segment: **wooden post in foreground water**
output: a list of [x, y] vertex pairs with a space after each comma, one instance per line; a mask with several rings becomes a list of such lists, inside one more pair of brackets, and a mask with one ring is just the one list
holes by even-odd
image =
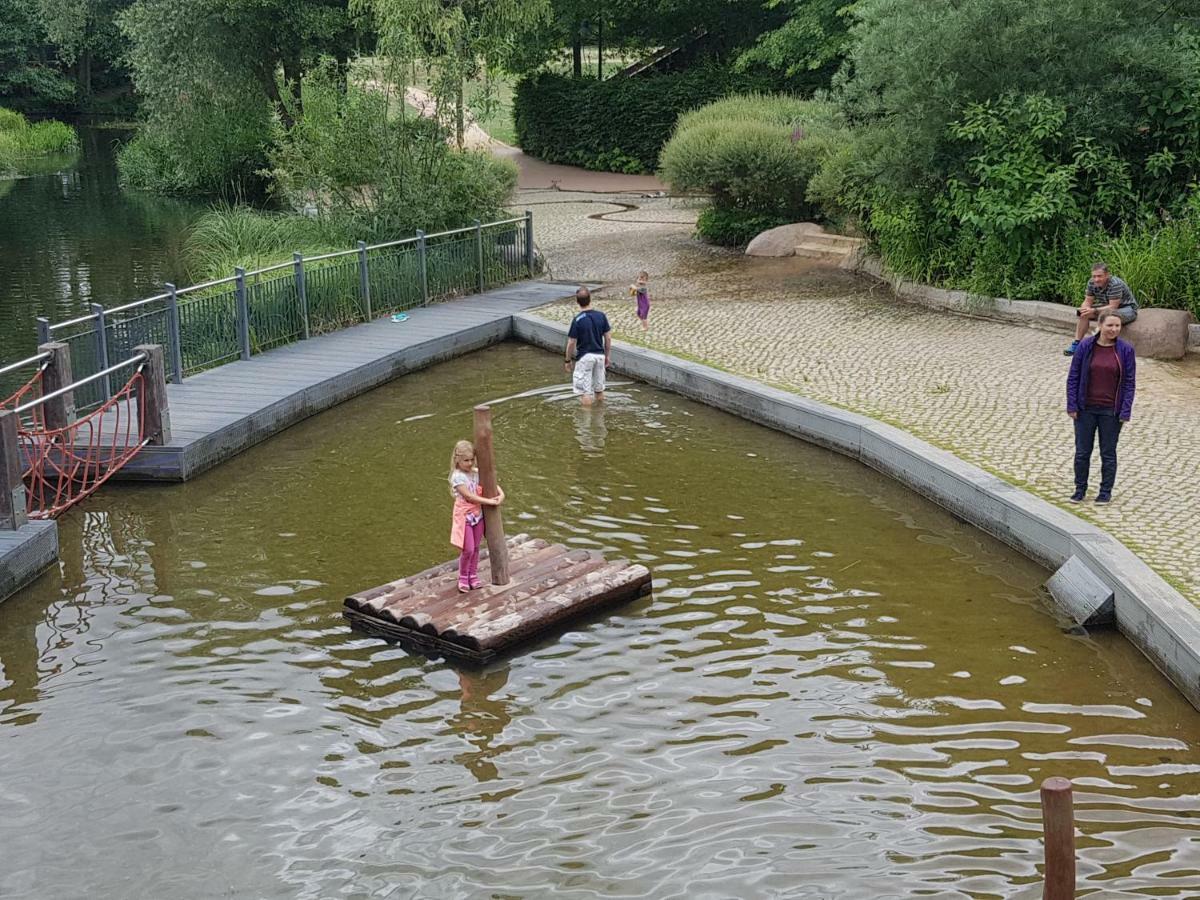
[[1076, 879], [1075, 841], [1071, 781], [1062, 777], [1050, 777], [1043, 781], [1040, 791], [1044, 832], [1044, 852], [1045, 856], [1043, 900], [1074, 900]]
[[[481, 496], [490, 498], [498, 495], [496, 470], [492, 439], [493, 434], [490, 408], [486, 404], [474, 407], [474, 446], [477, 466], [479, 471]], [[501, 511], [498, 507], [484, 505], [483, 511], [492, 583], [496, 585], [506, 585], [510, 581], [507, 543], [505, 537]]]

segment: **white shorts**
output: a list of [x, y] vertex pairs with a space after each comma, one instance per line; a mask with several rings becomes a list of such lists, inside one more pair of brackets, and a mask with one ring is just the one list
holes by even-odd
[[575, 365], [573, 373], [573, 390], [576, 395], [589, 395], [605, 391], [605, 359], [603, 354], [595, 353], [589, 353], [580, 357]]

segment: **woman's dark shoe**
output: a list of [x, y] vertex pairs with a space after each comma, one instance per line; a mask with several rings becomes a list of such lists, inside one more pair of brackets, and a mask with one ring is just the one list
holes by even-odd
[[1104, 492], [1099, 493], [1095, 499], [1095, 502], [1101, 504], [1106, 504], [1111, 502], [1111, 494]]
[[1082, 502], [1085, 496], [1085, 490], [1076, 490], [1069, 498], [1071, 502], [1077, 503]]

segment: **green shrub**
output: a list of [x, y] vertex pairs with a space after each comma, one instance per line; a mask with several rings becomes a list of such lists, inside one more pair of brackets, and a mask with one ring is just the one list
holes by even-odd
[[696, 232], [699, 237], [713, 244], [732, 247], [744, 247], [757, 235], [764, 231], [794, 221], [789, 218], [712, 205], [705, 208], [699, 215], [696, 225]]
[[716, 205], [794, 219], [812, 218], [817, 209], [807, 199], [808, 184], [825, 160], [844, 139], [844, 131], [834, 124], [834, 112], [825, 104], [786, 97], [751, 97], [741, 110], [735, 98], [682, 117], [675, 133], [661, 154], [661, 173], [674, 190], [710, 193]]
[[117, 162], [122, 183], [127, 186], [158, 193], [191, 196], [210, 196], [240, 199], [261, 194], [264, 184], [260, 172], [265, 165], [273, 118], [271, 104], [251, 91], [239, 95], [194, 95], [174, 109], [154, 115], [120, 151]]
[[311, 208], [337, 232], [357, 240], [382, 241], [413, 234], [417, 229], [433, 232], [468, 225], [475, 217], [483, 221], [501, 219], [517, 182], [516, 165], [483, 152], [462, 152], [450, 146], [446, 129], [430, 118], [391, 118], [384, 95], [356, 87], [342, 89], [333, 70], [321, 69], [304, 78], [301, 106], [293, 111], [294, 123], [291, 128], [278, 127], [271, 160], [275, 191], [293, 208]]
[[731, 93], [752, 91], [767, 86], [763, 78], [709, 66], [680, 73], [642, 77], [616, 77], [603, 81], [544, 72], [521, 80], [516, 87], [512, 113], [521, 149], [538, 159], [596, 170], [644, 173], [655, 170], [661, 149], [668, 139], [680, 115]]
[[809, 199], [809, 185], [827, 160], [847, 142], [847, 133], [833, 108], [827, 103], [785, 96], [753, 95], [724, 99], [682, 116], [661, 157], [661, 175], [676, 190], [710, 194], [713, 206], [704, 213], [697, 229], [699, 236], [718, 244], [743, 245], [758, 232], [783, 223], [824, 217], [822, 207]]
[[12, 132], [23, 131], [28, 128], [28, 123], [24, 115], [15, 111], [0, 107], [0, 132]]
[[236, 265], [251, 270], [287, 261], [294, 252], [312, 255], [346, 249], [354, 245], [354, 240], [349, 234], [339, 231], [331, 222], [293, 214], [261, 211], [244, 205], [223, 205], [206, 212], [189, 229], [185, 250], [189, 270], [198, 281], [230, 275]]
[[80, 146], [75, 128], [58, 121], [48, 120], [30, 124], [22, 114], [0, 107], [0, 172], [15, 170], [25, 161], [61, 154], [73, 152]]

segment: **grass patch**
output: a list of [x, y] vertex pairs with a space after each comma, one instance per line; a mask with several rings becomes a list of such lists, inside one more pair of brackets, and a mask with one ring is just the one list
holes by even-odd
[[354, 240], [325, 221], [294, 214], [264, 212], [245, 206], [218, 206], [203, 215], [189, 230], [185, 250], [189, 271], [197, 281], [229, 276], [237, 266], [252, 270], [288, 261], [295, 251], [308, 256], [348, 249], [354, 246]]
[[53, 120], [30, 123], [22, 114], [0, 107], [0, 173], [11, 173], [19, 171], [28, 161], [73, 153], [79, 149], [79, 140], [75, 129], [64, 123]]

